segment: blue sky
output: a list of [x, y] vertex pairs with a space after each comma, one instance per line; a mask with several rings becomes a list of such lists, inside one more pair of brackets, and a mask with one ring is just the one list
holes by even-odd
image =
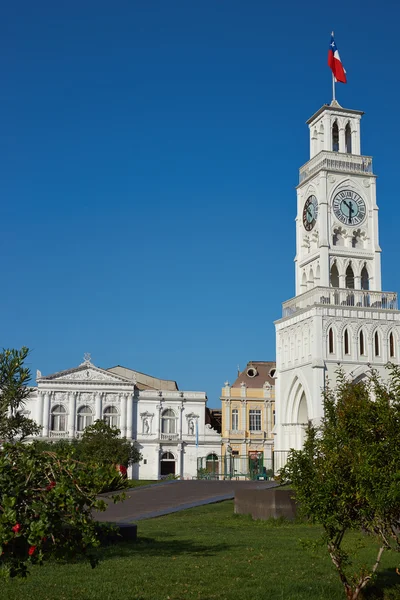
[[393, 2], [347, 1], [345, 11], [311, 0], [306, 3], [226, 0], [198, 2], [170, 0], [70, 1], [65, 3], [19, 0], [2, 5], [0, 22], [2, 213], [0, 235], [2, 262], [1, 308], [1, 346], [31, 348], [30, 366], [47, 374], [80, 364], [84, 352], [91, 352], [94, 364], [105, 367], [121, 364], [159, 377], [176, 379], [181, 389], [206, 390], [210, 406], [218, 406], [221, 386], [250, 360], [275, 360], [274, 321], [281, 316], [281, 303], [294, 295], [295, 210], [298, 169], [308, 158], [307, 118], [331, 98], [331, 77], [326, 62], [332, 28], [348, 77], [348, 85], [338, 85], [337, 98], [343, 106], [366, 111], [362, 123], [362, 153], [374, 156], [374, 169], [378, 176], [383, 283], [386, 290], [400, 290], [398, 234], [400, 215], [397, 148], [399, 133], [398, 25], [400, 10]]

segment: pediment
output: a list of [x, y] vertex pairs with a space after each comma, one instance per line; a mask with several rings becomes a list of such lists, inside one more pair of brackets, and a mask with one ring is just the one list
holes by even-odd
[[63, 371], [47, 376], [40, 377], [40, 381], [57, 381], [61, 382], [65, 381], [84, 382], [94, 382], [125, 383], [133, 383], [122, 376], [116, 375], [90, 364], [83, 364], [73, 369]]

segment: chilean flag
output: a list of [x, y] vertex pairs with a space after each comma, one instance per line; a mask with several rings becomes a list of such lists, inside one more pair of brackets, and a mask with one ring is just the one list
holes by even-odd
[[345, 70], [344, 70], [334, 38], [333, 31], [331, 35], [331, 40], [328, 52], [328, 64], [331, 69], [333, 74], [335, 78], [338, 82], [347, 83], [346, 74]]

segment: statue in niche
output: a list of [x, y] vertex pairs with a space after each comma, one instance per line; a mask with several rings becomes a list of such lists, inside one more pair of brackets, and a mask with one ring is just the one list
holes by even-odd
[[149, 426], [149, 422], [147, 418], [145, 418], [143, 422], [143, 430], [144, 434], [148, 434], [150, 429]]
[[194, 423], [192, 419], [190, 420], [189, 421], [189, 435], [194, 435]]

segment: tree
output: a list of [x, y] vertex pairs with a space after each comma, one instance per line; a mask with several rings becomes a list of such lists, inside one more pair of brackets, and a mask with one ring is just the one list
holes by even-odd
[[[59, 457], [56, 453], [43, 451], [35, 444], [4, 444], [0, 456], [0, 573], [9, 577], [27, 576], [30, 564], [41, 564], [50, 557], [71, 559], [78, 555], [86, 556], [93, 568], [98, 562], [97, 551], [100, 545], [100, 527], [93, 518], [93, 511], [106, 509], [105, 502], [97, 497], [103, 488], [105, 479], [115, 478], [115, 469], [110, 465], [96, 466], [76, 461], [69, 456]], [[120, 477], [120, 488], [126, 487], [124, 480]], [[117, 501], [122, 498], [114, 495], [112, 500]]]
[[[324, 537], [331, 559], [339, 574], [347, 599], [356, 600], [374, 576], [384, 551], [390, 549], [400, 551], [400, 367], [390, 365], [389, 381], [386, 385], [372, 370], [367, 381], [352, 383], [339, 370], [336, 391], [328, 386], [324, 394], [324, 417], [320, 426], [309, 425], [304, 448], [299, 451], [291, 450], [287, 464], [282, 473], [283, 478], [291, 481], [301, 510], [312, 522], [322, 524], [324, 531]], [[351, 555], [343, 550], [343, 540], [350, 530], [358, 530], [375, 537], [379, 542], [379, 549], [374, 564], [350, 575]]]
[[[67, 559], [80, 555], [87, 557], [93, 567], [98, 563], [97, 549], [100, 544], [99, 525], [93, 518], [94, 510], [105, 510], [107, 504], [97, 496], [106, 489], [123, 489], [128, 486], [109, 461], [76, 461], [74, 444], [64, 444], [62, 452], [47, 451], [40, 441], [25, 444], [20, 441], [37, 433], [42, 429], [20, 412], [31, 390], [27, 386], [30, 379], [30, 372], [23, 364], [28, 354], [27, 347], [20, 350], [4, 350], [0, 355], [0, 438], [2, 442], [0, 452], [0, 573], [12, 577], [27, 575], [30, 563], [41, 563], [51, 556]], [[113, 495], [114, 502], [122, 498], [117, 495]]]
[[81, 441], [76, 447], [80, 460], [85, 460], [101, 464], [120, 464], [126, 467], [138, 462], [141, 458], [141, 454], [133, 443], [125, 438], [120, 438], [120, 429], [110, 426], [102, 420], [98, 420], [91, 426], [85, 428]]
[[31, 378], [31, 374], [29, 369], [23, 365], [29, 353], [28, 348], [22, 346], [21, 350], [11, 349], [4, 349], [0, 354], [0, 442], [12, 442], [16, 440], [21, 441], [30, 436], [38, 435], [42, 428], [31, 419], [27, 418], [22, 412], [26, 398], [30, 395], [30, 390], [28, 384]]

